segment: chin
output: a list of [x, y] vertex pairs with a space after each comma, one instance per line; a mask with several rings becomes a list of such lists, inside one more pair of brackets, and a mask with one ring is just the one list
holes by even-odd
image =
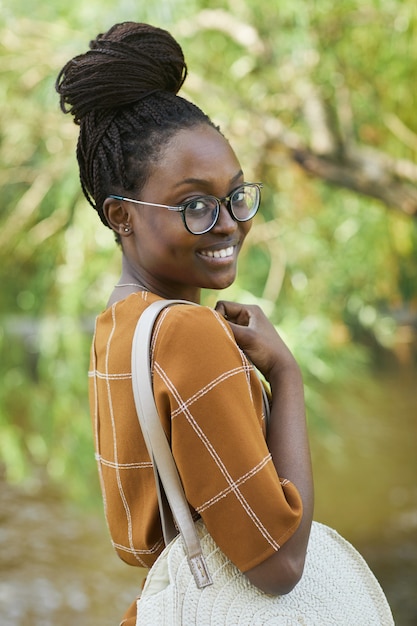
[[237, 275], [233, 275], [233, 277], [229, 277], [224, 279], [225, 280], [220, 280], [212, 281], [214, 282], [206, 287], [210, 289], [221, 290], [225, 289], [229, 287], [234, 283], [236, 276]]

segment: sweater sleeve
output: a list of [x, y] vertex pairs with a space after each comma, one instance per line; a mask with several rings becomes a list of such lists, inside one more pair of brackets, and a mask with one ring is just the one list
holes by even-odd
[[153, 376], [155, 397], [189, 503], [203, 519], [211, 535], [222, 550], [241, 571], [247, 571], [271, 556], [294, 532], [300, 523], [302, 512], [301, 499], [294, 485], [277, 474], [266, 444], [263, 420], [261, 384], [253, 368], [237, 345], [226, 321], [210, 308], [183, 305], [169, 308], [163, 312], [156, 325], [153, 344]]

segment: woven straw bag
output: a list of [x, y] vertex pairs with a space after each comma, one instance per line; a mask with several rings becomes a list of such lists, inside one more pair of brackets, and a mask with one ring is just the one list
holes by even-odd
[[[158, 491], [159, 504], [166, 547], [149, 572], [138, 605], [136, 626], [385, 626], [392, 626], [394, 622], [385, 596], [377, 580], [358, 551], [334, 530], [317, 522], [313, 521], [302, 579], [290, 594], [279, 596], [270, 596], [257, 589], [230, 561], [217, 546], [205, 527], [203, 521], [193, 522], [172, 455], [157, 412], [153, 396], [149, 360], [150, 341], [154, 320], [163, 308], [183, 301], [157, 301], [150, 305], [141, 316], [135, 334], [132, 349], [132, 371], [133, 389], [140, 423], [153, 464]], [[180, 531], [178, 536], [172, 516]]]

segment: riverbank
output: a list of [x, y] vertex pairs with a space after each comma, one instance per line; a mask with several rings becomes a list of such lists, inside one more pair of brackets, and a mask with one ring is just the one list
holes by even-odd
[[[86, 513], [58, 498], [43, 494], [30, 494], [2, 485], [0, 500], [1, 519], [0, 534], [0, 623], [9, 626], [101, 626], [116, 626], [126, 608], [134, 598], [141, 583], [141, 571], [123, 564], [112, 550], [102, 514]], [[394, 614], [396, 626], [415, 626], [417, 622], [417, 606], [415, 592], [417, 585], [417, 533], [410, 532], [388, 542], [375, 542], [356, 546], [366, 559], [382, 585]]]
[[2, 485], [0, 499], [1, 522], [0, 531], [0, 624], [10, 626], [95, 626], [116, 626], [126, 608], [134, 598], [140, 583], [140, 572], [123, 564], [112, 550], [103, 517], [100, 513], [85, 513], [62, 499], [43, 493], [31, 494]]
[[[311, 437], [316, 490], [315, 518], [334, 527], [355, 545], [366, 559], [379, 580], [391, 606], [397, 626], [417, 626], [417, 531], [416, 372], [405, 373], [397, 369], [371, 379], [352, 383], [336, 395], [325, 394], [333, 420], [326, 431], [313, 430]], [[133, 600], [141, 584], [142, 572], [121, 562], [112, 549], [101, 507], [86, 509], [82, 505], [69, 502], [64, 494], [54, 495], [30, 485], [20, 489], [11, 487], [0, 480], [0, 625], [9, 626], [117, 626], [124, 611]]]

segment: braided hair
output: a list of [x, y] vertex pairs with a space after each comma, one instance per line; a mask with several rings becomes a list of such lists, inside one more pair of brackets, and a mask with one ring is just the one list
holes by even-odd
[[213, 126], [211, 120], [194, 104], [176, 95], [186, 78], [187, 70], [182, 50], [174, 38], [165, 30], [142, 23], [124, 22], [115, 25], [104, 34], [100, 34], [91, 42], [88, 51], [73, 58], [63, 67], [56, 80], [56, 89], [60, 96], [60, 105], [63, 112], [73, 114], [74, 122], [80, 127], [77, 148], [77, 156], [82, 190], [89, 203], [98, 213], [103, 223], [109, 227], [103, 211], [103, 203], [110, 193], [140, 192], [146, 182], [152, 164], [157, 161], [166, 142], [179, 130], [203, 123]]

